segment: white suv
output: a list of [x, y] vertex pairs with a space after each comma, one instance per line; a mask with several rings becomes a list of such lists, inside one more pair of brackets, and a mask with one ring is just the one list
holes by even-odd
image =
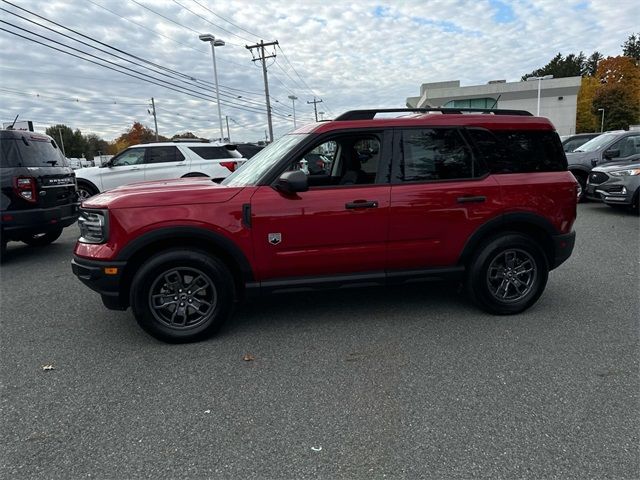
[[233, 145], [198, 142], [164, 142], [131, 146], [114, 157], [106, 164], [100, 167], [82, 168], [76, 171], [78, 191], [81, 201], [98, 193], [131, 183], [199, 176], [211, 177], [215, 181], [221, 181], [246, 161]]

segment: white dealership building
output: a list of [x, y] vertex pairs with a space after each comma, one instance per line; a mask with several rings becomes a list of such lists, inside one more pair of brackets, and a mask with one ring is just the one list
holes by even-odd
[[420, 90], [420, 96], [406, 98], [407, 108], [440, 107], [471, 108], [493, 108], [526, 110], [535, 115], [538, 107], [538, 90], [540, 86], [540, 116], [549, 118], [555, 126], [560, 135], [567, 135], [575, 133], [578, 90], [581, 84], [581, 76], [564, 78], [511, 82], [500, 80], [491, 81], [484, 85], [466, 86], [460, 87], [460, 80], [422, 84]]

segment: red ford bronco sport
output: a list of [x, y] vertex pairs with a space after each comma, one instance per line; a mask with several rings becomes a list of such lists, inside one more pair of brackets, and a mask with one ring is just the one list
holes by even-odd
[[[575, 219], [578, 184], [568, 169], [564, 150], [552, 124], [525, 111], [442, 109], [348, 111], [332, 121], [307, 125], [269, 145], [219, 185], [203, 177], [145, 183], [117, 188], [84, 201], [79, 218], [81, 236], [74, 251], [73, 270], [80, 280], [100, 294], [107, 309], [131, 309], [141, 327], [157, 338], [172, 342], [192, 341], [211, 336], [231, 313], [233, 303], [249, 291], [335, 286], [358, 283], [394, 283], [431, 277], [464, 279], [469, 296], [483, 309], [494, 314], [515, 314], [532, 306], [544, 291], [549, 272], [570, 257], [576, 234], [571, 230]], [[404, 116], [389, 118], [390, 112], [403, 112]], [[384, 111], [386, 118], [375, 118]]]

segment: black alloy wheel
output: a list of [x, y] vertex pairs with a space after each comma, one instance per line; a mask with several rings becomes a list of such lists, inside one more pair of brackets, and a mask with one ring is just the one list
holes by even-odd
[[540, 245], [530, 236], [515, 232], [503, 232], [488, 239], [479, 247], [468, 266], [466, 287], [470, 297], [476, 304], [489, 313], [501, 315], [520, 313], [535, 303], [543, 292], [548, 278], [548, 260]]
[[220, 328], [231, 313], [234, 299], [234, 286], [233, 277], [224, 263], [219, 259], [199, 250], [173, 249], [159, 253], [147, 260], [136, 272], [131, 283], [130, 296], [130, 304], [137, 322], [146, 332], [163, 341], [173, 343], [180, 343], [196, 341], [210, 337]]
[[149, 292], [149, 306], [155, 318], [159, 321], [174, 329], [185, 329], [196, 327], [206, 321], [215, 309], [217, 302], [217, 291], [211, 279], [203, 272], [195, 268], [184, 267], [170, 269], [158, 275]]

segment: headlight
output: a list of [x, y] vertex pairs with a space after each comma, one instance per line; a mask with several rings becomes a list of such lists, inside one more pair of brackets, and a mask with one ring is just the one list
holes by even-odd
[[89, 210], [81, 209], [78, 221], [81, 234], [79, 241], [83, 243], [98, 244], [105, 243], [108, 238], [108, 210]]
[[608, 172], [610, 175], [615, 176], [633, 176], [640, 175], [640, 169], [627, 169], [623, 170], [620, 170]]

